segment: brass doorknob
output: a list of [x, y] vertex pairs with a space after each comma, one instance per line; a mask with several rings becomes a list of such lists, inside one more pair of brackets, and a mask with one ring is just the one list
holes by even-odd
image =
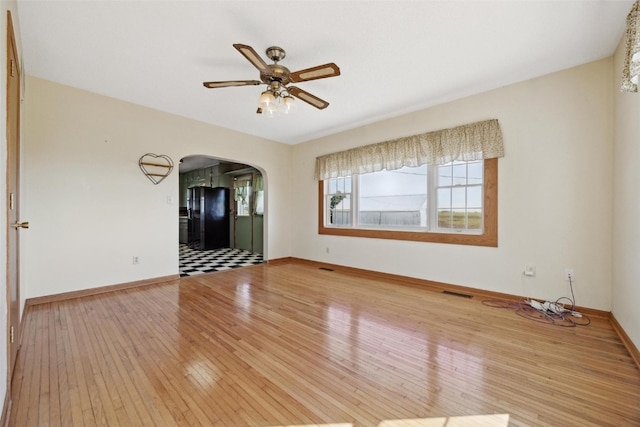
[[27, 221], [23, 222], [17, 222], [12, 226], [16, 229], [20, 228], [24, 228], [28, 229], [29, 227], [29, 222]]

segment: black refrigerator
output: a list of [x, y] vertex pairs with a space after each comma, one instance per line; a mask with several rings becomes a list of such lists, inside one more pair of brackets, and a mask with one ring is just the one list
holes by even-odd
[[206, 250], [230, 247], [230, 192], [229, 188], [223, 187], [194, 187], [189, 189], [188, 207], [190, 216], [189, 239], [189, 244], [193, 249], [202, 250]]

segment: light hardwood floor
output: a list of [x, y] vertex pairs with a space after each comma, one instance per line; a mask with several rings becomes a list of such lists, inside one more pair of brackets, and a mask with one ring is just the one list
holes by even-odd
[[[18, 392], [10, 418], [10, 426], [151, 426], [246, 426], [320, 425], [397, 427], [403, 425], [443, 426], [448, 417], [508, 414], [510, 426], [640, 426], [640, 373], [607, 319], [595, 318], [590, 326], [569, 328], [547, 325], [519, 317], [512, 310], [487, 307], [483, 302], [339, 272], [325, 271], [308, 264], [292, 263], [249, 267], [99, 295], [29, 306], [25, 314], [23, 337], [13, 385]], [[397, 421], [428, 417], [422, 424]]]

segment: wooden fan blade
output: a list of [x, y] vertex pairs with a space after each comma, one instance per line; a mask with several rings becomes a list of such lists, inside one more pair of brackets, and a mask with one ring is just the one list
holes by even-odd
[[303, 90], [296, 87], [291, 87], [286, 87], [289, 94], [315, 107], [319, 109], [323, 109], [329, 106], [329, 103]]
[[239, 44], [233, 44], [233, 46], [261, 72], [266, 73], [270, 73], [271, 71], [269, 67], [265, 61], [259, 56], [253, 48], [247, 45]]
[[203, 82], [203, 85], [208, 88], [215, 88], [228, 87], [241, 86], [258, 85], [262, 83], [261, 81], [253, 80], [243, 80], [241, 81], [225, 81], [207, 82]]
[[339, 76], [340, 74], [340, 70], [338, 66], [334, 63], [328, 63], [323, 65], [322, 65], [298, 71], [291, 73], [289, 77], [291, 82], [299, 82], [325, 78]]

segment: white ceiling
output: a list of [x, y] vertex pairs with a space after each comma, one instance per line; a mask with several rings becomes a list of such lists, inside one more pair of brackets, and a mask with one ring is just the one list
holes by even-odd
[[[327, 0], [263, 1], [162, 1], [154, 0], [104, 1], [18, 0], [18, 14], [26, 74], [288, 144], [294, 144], [571, 67], [610, 56], [623, 36], [625, 20], [634, 0], [576, 1], [554, 0], [538, 1], [516, 0], [488, 1], [331, 1]], [[248, 44], [264, 57], [264, 49], [275, 44], [287, 50], [287, 57], [280, 63], [294, 71], [333, 61], [341, 68], [341, 76], [297, 84], [301, 88], [331, 103], [327, 110], [318, 110], [300, 101], [295, 116], [267, 117], [255, 113], [257, 99], [264, 86], [205, 89], [202, 81], [235, 80], [259, 80], [258, 71], [231, 45], [235, 43]]]

